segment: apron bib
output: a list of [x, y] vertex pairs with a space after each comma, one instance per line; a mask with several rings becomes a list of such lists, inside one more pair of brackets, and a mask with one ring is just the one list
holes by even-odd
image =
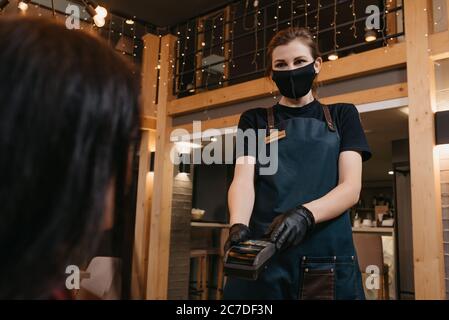
[[[336, 218], [316, 225], [315, 228], [301, 244], [275, 254], [255, 282], [228, 276], [224, 291], [224, 299], [364, 299], [362, 282], [353, 242], [349, 210]], [[261, 164], [256, 161], [255, 201], [250, 223], [250, 228], [255, 239], [261, 238], [275, 217], [294, 207], [317, 199], [325, 195], [338, 185], [338, 162], [340, 151], [340, 136], [334, 126], [328, 107], [322, 104], [326, 122], [313, 118], [290, 118], [277, 124], [278, 130], [285, 130], [286, 137], [278, 141], [278, 171], [272, 175], [259, 175]], [[268, 129], [274, 128], [273, 106], [267, 109]], [[268, 153], [270, 145], [265, 145]]]

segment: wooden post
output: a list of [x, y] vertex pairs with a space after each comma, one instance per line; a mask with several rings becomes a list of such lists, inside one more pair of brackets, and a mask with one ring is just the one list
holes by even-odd
[[150, 151], [155, 151], [154, 140], [156, 126], [155, 113], [155, 107], [157, 75], [157, 69], [159, 50], [159, 37], [151, 34], [147, 34], [143, 37], [144, 45], [142, 71], [142, 105], [143, 117], [141, 121], [142, 138], [139, 153], [139, 168], [136, 207], [136, 216], [133, 253], [132, 265], [131, 288], [131, 299], [141, 299], [145, 298], [147, 272], [148, 250], [149, 227], [150, 219], [151, 199], [153, 184], [153, 174], [149, 172]]
[[173, 97], [173, 70], [172, 66], [174, 58], [174, 53], [176, 40], [175, 36], [169, 34], [161, 38], [160, 68], [159, 91], [157, 107], [156, 152], [155, 159], [153, 197], [151, 215], [150, 235], [148, 261], [148, 270], [146, 294], [146, 299], [167, 299], [170, 239], [171, 223], [171, 205], [174, 167], [170, 158], [170, 152], [172, 145], [170, 141], [170, 135], [172, 128], [172, 119], [167, 113], [167, 108], [168, 104]]
[[446, 0], [446, 7], [447, 11], [446, 13], [447, 25], [448, 29], [447, 29], [449, 32], [449, 0]]
[[415, 294], [416, 299], [445, 299], [445, 294], [441, 204], [439, 162], [435, 148], [434, 113], [435, 107], [435, 84], [433, 63], [429, 56], [429, 33], [427, 0], [405, 0], [405, 25], [407, 60], [408, 93], [409, 101], [409, 130], [412, 206], [413, 240]]

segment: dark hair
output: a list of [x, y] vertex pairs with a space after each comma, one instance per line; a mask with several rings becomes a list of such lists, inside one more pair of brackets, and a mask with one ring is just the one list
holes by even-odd
[[78, 263], [93, 251], [98, 240], [99, 229], [103, 221], [107, 190], [113, 184], [115, 191], [115, 213], [124, 202], [129, 164], [129, 153], [139, 139], [139, 87], [132, 74], [130, 65], [105, 42], [84, 32], [66, 29], [63, 25], [49, 20], [33, 18], [11, 18], [1, 17], [0, 25], [0, 181], [0, 298], [48, 298], [54, 289], [64, 285], [66, 266]]
[[[309, 29], [301, 27], [291, 27], [284, 29], [277, 32], [270, 41], [267, 48], [267, 64], [266, 68], [267, 72], [267, 76], [271, 76], [272, 70], [272, 55], [275, 48], [279, 46], [286, 45], [295, 40], [299, 40], [310, 49], [310, 53], [314, 60], [321, 56], [318, 46], [317, 42], [313, 38], [313, 36], [309, 30]], [[316, 96], [318, 85], [316, 78], [312, 87], [313, 96]]]

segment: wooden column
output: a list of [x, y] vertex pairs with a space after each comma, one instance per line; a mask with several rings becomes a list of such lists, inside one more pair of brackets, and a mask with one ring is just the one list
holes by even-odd
[[167, 108], [168, 104], [173, 98], [173, 70], [172, 66], [174, 58], [174, 53], [176, 40], [176, 36], [170, 35], [163, 36], [161, 42], [160, 68], [159, 91], [157, 109], [156, 148], [154, 175], [153, 197], [151, 213], [150, 235], [148, 261], [148, 270], [146, 294], [146, 299], [166, 299], [167, 295], [169, 256], [171, 221], [171, 205], [174, 167], [170, 158], [170, 151], [172, 144], [170, 141], [170, 135], [172, 128], [172, 119], [167, 113]]
[[446, 12], [447, 26], [448, 32], [449, 30], [449, 0], [446, 0]]
[[434, 113], [435, 107], [435, 87], [434, 68], [428, 52], [430, 32], [428, 22], [428, 0], [405, 0], [405, 33], [407, 57], [407, 68], [409, 107], [409, 127], [412, 209], [415, 293], [416, 299], [444, 299], [445, 295], [441, 205], [439, 162], [435, 148]]
[[149, 172], [150, 164], [150, 151], [154, 151], [155, 147], [155, 131], [156, 127], [155, 110], [155, 104], [157, 88], [157, 69], [159, 50], [159, 37], [152, 34], [148, 34], [143, 37], [144, 45], [142, 71], [142, 106], [141, 133], [142, 137], [139, 152], [139, 168], [136, 207], [136, 215], [133, 256], [131, 284], [131, 299], [145, 299], [147, 271], [149, 229], [152, 191], [153, 185], [153, 174]]

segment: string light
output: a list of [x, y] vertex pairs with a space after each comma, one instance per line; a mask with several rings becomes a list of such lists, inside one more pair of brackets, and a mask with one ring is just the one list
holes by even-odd
[[[252, 62], [253, 65], [255, 65], [255, 70], [259, 69], [258, 68], [257, 60], [258, 52], [258, 12], [257, 7], [255, 7], [254, 16], [254, 31], [255, 47], [255, 51], [254, 56]], [[279, 3], [279, 0], [278, 1]]]
[[290, 20], [289, 25], [292, 26], [293, 26], [293, 11], [294, 13], [293, 5], [293, 1], [295, 0], [290, 0]]
[[[231, 23], [231, 28], [230, 32], [231, 34], [231, 47], [230, 52], [229, 63], [234, 69], [235, 67], [235, 65], [233, 60], [234, 44], [234, 31], [235, 27], [234, 24], [236, 23]], [[235, 22], [235, 10], [232, 10], [232, 21]]]
[[[388, 47], [389, 45], [386, 39], [386, 27], [387, 29], [386, 20], [386, 16], [388, 13], [387, 5], [386, 0], [383, 0], [384, 9], [383, 16], [383, 24], [381, 33], [382, 35], [383, 42], [383, 46], [387, 46]], [[386, 48], [385, 53], [387, 50]]]
[[[134, 26], [132, 26], [131, 29], [133, 31], [132, 35], [133, 33], [132, 44], [132, 58], [134, 65], [135, 63], [135, 59], [137, 55], [135, 49], [136, 49], [135, 47], [136, 31]], [[132, 73], [135, 74], [134, 68]], [[126, 24], [126, 19], [125, 22]]]
[[[122, 38], [123, 39], [125, 35], [124, 34], [124, 21], [122, 18], [121, 23], [121, 33], [119, 34]], [[123, 47], [122, 54], [125, 55], [126, 55], [125, 47], [125, 43], [126, 42], [122, 41], [122, 49]]]
[[185, 28], [185, 32], [183, 51], [182, 55], [183, 59], [181, 67], [181, 71], [180, 76], [181, 74], [180, 80], [180, 84], [182, 88], [184, 85], [184, 75], [186, 60], [187, 41], [185, 41], [185, 39], [187, 39], [189, 32], [191, 29], [189, 28], [189, 24], [187, 21]]
[[351, 27], [350, 28], [353, 32], [353, 36], [356, 40], [357, 36], [357, 28], [356, 24], [357, 18], [356, 13], [355, 0], [352, 0], [352, 2], [350, 6], [350, 8], [352, 8], [353, 23]]
[[[279, 8], [280, 10], [279, 0], [277, 0], [276, 5], [276, 16], [274, 18], [276, 21], [276, 31], [280, 30], [279, 29]], [[256, 49], [257, 51], [257, 48]]]
[[304, 7], [305, 17], [305, 27], [307, 30], [308, 26], [308, 8], [309, 4], [308, 4], [307, 0], [305, 0], [305, 5], [304, 3], [305, 9]]
[[337, 51], [338, 46], [337, 41], [337, 0], [334, 0], [334, 19], [333, 23], [334, 31], [334, 50], [328, 57], [328, 58], [330, 61], [334, 61], [338, 59], [339, 57]]
[[[204, 55], [204, 49], [206, 45], [206, 41], [202, 41], [200, 51], [194, 56], [196, 57], [194, 67], [195, 65], [195, 73], [194, 77], [196, 77], [194, 82], [195, 84], [190, 86], [191, 88], [192, 89], [188, 90], [190, 93], [194, 93], [196, 84], [199, 83], [200, 82], [202, 78], [199, 69], [198, 71], [199, 66], [197, 65], [199, 60], [198, 57], [199, 56], [203, 57]], [[203, 40], [205, 35], [204, 31], [203, 24], [199, 24], [197, 28], [197, 31], [203, 33]], [[189, 85], [188, 84], [187, 89], [189, 89]]]
[[[214, 47], [215, 43], [215, 32], [216, 28], [212, 28], [211, 30], [211, 34], [209, 52], [209, 56], [213, 55], [212, 54], [212, 48]], [[208, 89], [210, 72], [210, 65], [208, 65], [205, 83], [205, 88]], [[211, 17], [211, 22], [214, 27], [217, 16], [216, 14], [215, 16]], [[206, 60], [205, 63], [206, 64], [207, 64]]]
[[[226, 78], [225, 73], [226, 64], [223, 62], [222, 66], [223, 68], [222, 79], [224, 79]], [[225, 48], [222, 41], [222, 45], [221, 47], [223, 59], [225, 59]], [[222, 24], [222, 32], [225, 32], [224, 21]], [[223, 21], [223, 17], [220, 17], [220, 21]], [[223, 38], [224, 37], [220, 36], [220, 40], [223, 40]], [[220, 87], [222, 84], [222, 83], [220, 80], [219, 83]]]
[[319, 52], [319, 41], [320, 23], [320, 14], [321, 4], [321, 0], [318, 0], [317, 9], [317, 13], [316, 20], [317, 18], [316, 35], [316, 41], [318, 49]]

